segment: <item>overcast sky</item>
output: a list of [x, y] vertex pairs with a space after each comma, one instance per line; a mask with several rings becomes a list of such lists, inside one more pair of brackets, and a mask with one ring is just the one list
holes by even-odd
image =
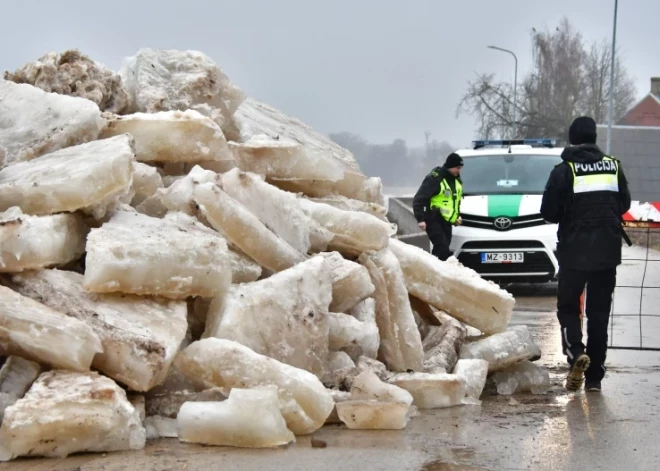
[[[385, 143], [401, 137], [411, 145], [422, 144], [426, 129], [436, 138], [463, 147], [473, 138], [474, 120], [469, 116], [455, 117], [455, 109], [467, 81], [477, 72], [494, 72], [503, 80], [513, 80], [513, 57], [486, 48], [490, 43], [518, 53], [520, 78], [530, 65], [530, 28], [554, 28], [565, 14], [588, 41], [611, 37], [614, 0], [207, 0], [115, 0], [111, 2], [60, 0], [24, 0], [16, 2], [2, 1], [3, 26], [0, 30], [0, 68], [11, 70], [48, 52], [76, 48], [115, 70], [119, 68], [122, 58], [142, 47], [200, 50], [212, 57], [237, 85], [249, 94], [273, 105], [325, 133], [351, 130], [374, 142]], [[641, 96], [648, 92], [650, 76], [660, 76], [660, 0], [620, 0], [617, 40]]]

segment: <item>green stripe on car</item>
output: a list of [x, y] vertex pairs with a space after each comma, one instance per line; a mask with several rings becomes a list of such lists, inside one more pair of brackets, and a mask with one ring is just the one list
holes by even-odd
[[501, 216], [512, 217], [516, 217], [519, 215], [520, 205], [524, 195], [488, 195], [488, 217], [497, 217]]

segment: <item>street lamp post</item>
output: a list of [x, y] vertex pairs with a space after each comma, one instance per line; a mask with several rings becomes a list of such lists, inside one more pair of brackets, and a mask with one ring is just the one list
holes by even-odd
[[491, 49], [497, 50], [511, 54], [514, 58], [515, 62], [514, 83], [514, 97], [513, 118], [513, 122], [514, 138], [518, 137], [517, 136], [517, 125], [516, 121], [517, 105], [517, 77], [518, 63], [517, 56], [512, 51], [495, 46], [491, 46], [493, 45], [487, 47]]
[[611, 142], [613, 111], [614, 83], [615, 61], [616, 34], [617, 26], [618, 0], [615, 0], [614, 5], [614, 16], [613, 33], [612, 46], [611, 59], [610, 82], [609, 98], [608, 117], [608, 123], [607, 140], [606, 153], [610, 156], [611, 148]]

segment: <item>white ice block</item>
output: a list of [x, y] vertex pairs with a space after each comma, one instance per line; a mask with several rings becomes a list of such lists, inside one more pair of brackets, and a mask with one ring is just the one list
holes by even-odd
[[398, 259], [405, 276], [406, 285], [409, 292], [420, 299], [449, 314], [464, 323], [476, 328], [488, 335], [505, 331], [511, 318], [515, 301], [512, 295], [495, 284], [480, 277], [474, 270], [464, 267], [453, 257], [444, 263], [431, 254], [419, 248], [392, 238], [389, 247]]
[[541, 357], [541, 351], [534, 341], [526, 325], [512, 327], [506, 331], [486, 338], [469, 343], [464, 344], [461, 349], [459, 357], [462, 359], [482, 359], [489, 362], [489, 373], [495, 372], [530, 359]]
[[4, 286], [0, 286], [0, 355], [15, 355], [54, 367], [79, 371], [89, 370], [95, 355], [103, 352], [101, 341], [95, 332], [84, 322], [67, 316], [61, 312], [20, 294]]
[[337, 403], [336, 407], [339, 418], [349, 429], [370, 430], [386, 429], [395, 430], [399, 430], [406, 427], [408, 420], [408, 414], [410, 407], [408, 404], [399, 402], [383, 402], [372, 400], [350, 400]]
[[256, 174], [234, 169], [222, 175], [222, 188], [227, 194], [246, 207], [264, 223], [267, 227], [301, 253], [324, 251], [335, 235], [323, 227], [303, 211], [298, 197], [267, 183]]
[[332, 294], [329, 269], [323, 257], [315, 256], [309, 260], [259, 281], [232, 286], [224, 297], [213, 299], [207, 317], [204, 338], [213, 337], [228, 339], [241, 343], [256, 352], [293, 366], [312, 372], [320, 378], [325, 374], [328, 351], [328, 307]]
[[413, 397], [409, 392], [402, 388], [394, 385], [383, 382], [374, 372], [366, 371], [356, 377], [353, 381], [351, 388], [351, 395], [352, 399], [361, 400], [376, 400], [382, 402], [396, 402], [411, 405], [413, 401]]
[[[164, 386], [179, 387], [185, 386], [183, 381], [180, 385], [168, 384], [166, 383], [149, 391], [146, 399], [145, 410], [147, 416], [156, 416], [164, 418], [176, 418], [182, 405], [186, 402], [220, 402], [225, 400], [227, 395], [222, 388], [215, 387], [201, 390], [198, 391], [196, 387], [190, 385], [193, 381], [188, 380], [189, 383], [186, 388], [178, 390], [165, 390]], [[171, 368], [171, 370], [176, 370], [176, 368]]]
[[364, 336], [365, 340], [361, 346], [348, 348], [344, 349], [356, 362], [361, 356], [376, 359], [378, 355], [378, 350], [380, 346], [380, 335], [376, 321], [376, 303], [374, 298], [367, 298], [347, 312], [361, 322], [364, 330]]
[[164, 188], [163, 180], [156, 167], [137, 162], [134, 165], [133, 181], [131, 189], [134, 194], [131, 201], [132, 206], [137, 206], [148, 198], [153, 196], [160, 189]]
[[185, 110], [197, 104], [209, 104], [222, 110], [225, 119], [230, 118], [245, 98], [245, 94], [233, 84], [217, 65], [207, 56], [199, 51], [185, 50], [170, 50], [142, 48], [133, 56], [125, 58], [122, 63], [120, 74], [127, 90], [132, 107], [135, 111], [151, 113], [170, 110]]
[[305, 260], [305, 256], [269, 230], [261, 221], [244, 206], [229, 196], [218, 186], [211, 183], [204, 183], [196, 186], [194, 190], [195, 202], [199, 206], [201, 213], [211, 225], [248, 256], [264, 267], [277, 273]]
[[208, 338], [193, 343], [179, 354], [175, 362], [178, 369], [191, 377], [198, 378], [216, 386], [230, 389], [235, 387], [242, 388], [252, 388], [265, 385], [277, 385], [281, 410], [289, 429], [296, 435], [305, 435], [313, 432], [322, 426], [334, 407], [334, 401], [321, 382], [315, 375], [304, 370], [287, 365], [269, 357], [258, 354], [239, 343], [224, 339]]
[[0, 79], [0, 158], [0, 168], [13, 164], [26, 161], [68, 147], [94, 140], [98, 137], [103, 125], [100, 110], [96, 104], [86, 99], [45, 92], [38, 88], [28, 84], [19, 84]]
[[326, 370], [326, 373], [322, 379], [324, 385], [329, 388], [339, 388], [346, 384], [346, 378], [355, 374], [356, 365], [350, 357], [344, 352], [341, 351], [337, 352], [330, 352], [328, 355], [328, 366]]
[[333, 196], [342, 196], [351, 199], [355, 199], [367, 203], [374, 203], [381, 206], [385, 205], [385, 198], [382, 191], [382, 180], [378, 177], [373, 177], [369, 178], [365, 176], [358, 170], [345, 169], [344, 177], [338, 181], [316, 180], [303, 180], [270, 178], [269, 181], [275, 185], [287, 191], [297, 193], [301, 193], [311, 198], [319, 198]]
[[222, 402], [184, 403], [177, 417], [177, 429], [179, 438], [182, 442], [199, 443], [208, 445], [257, 448], [275, 447], [295, 442], [295, 436], [288, 428], [280, 410], [277, 386], [270, 386], [257, 389], [232, 389], [227, 400]]
[[154, 218], [138, 213], [118, 211], [101, 228], [93, 229], [88, 236], [84, 286], [90, 291], [101, 293], [121, 292], [142, 295], [157, 295], [173, 299], [183, 299], [190, 296], [214, 297], [222, 295], [228, 288], [231, 282], [230, 258], [226, 241], [214, 234], [195, 230], [171, 220]]
[[458, 361], [459, 351], [464, 342], [467, 335], [467, 329], [458, 321], [454, 319], [449, 319], [443, 323], [441, 327], [431, 327], [430, 331], [423, 341], [423, 347], [425, 352], [423, 366], [426, 373], [434, 373], [451, 372]]
[[382, 220], [387, 221], [387, 208], [381, 204], [375, 203], [371, 203], [349, 198], [342, 196], [333, 195], [329, 196], [314, 198], [309, 198], [314, 202], [327, 204], [343, 210], [364, 212], [372, 215]]
[[354, 211], [347, 211], [325, 204], [316, 202], [303, 198], [299, 198], [303, 210], [322, 226], [334, 234], [333, 238], [330, 242], [328, 247], [330, 251], [335, 251], [352, 256], [358, 256], [363, 252], [380, 250], [388, 246], [390, 238], [396, 231], [396, 226], [388, 223], [366, 213]]
[[378, 252], [360, 255], [359, 261], [368, 269], [375, 288], [374, 297], [376, 301], [376, 320], [380, 335], [380, 342], [379, 359], [385, 363], [390, 370], [400, 372], [409, 370], [422, 371], [423, 352], [421, 338], [410, 304], [401, 267], [397, 259], [389, 249], [386, 248]]
[[152, 440], [160, 438], [178, 438], [177, 423], [176, 418], [163, 417], [159, 416], [147, 416], [144, 421], [145, 425], [147, 439]]
[[72, 212], [82, 209], [98, 218], [103, 217], [109, 208], [116, 206], [120, 198], [129, 192], [132, 182], [134, 158], [132, 139], [128, 134], [112, 138], [96, 141], [60, 150], [31, 161], [19, 163], [0, 170], [0, 212], [17, 205], [24, 213], [41, 215], [63, 212]]
[[143, 449], [147, 437], [138, 412], [128, 400], [124, 391], [110, 379], [93, 372], [81, 373], [58, 370], [42, 373], [23, 399], [6, 410], [0, 433], [0, 461], [7, 461], [20, 456], [42, 456], [63, 458], [73, 453], [84, 452], [105, 452]]
[[373, 294], [375, 288], [370, 278], [368, 270], [359, 264], [343, 258], [338, 252], [325, 252], [321, 254], [325, 257], [331, 270], [333, 294], [330, 310], [334, 312], [345, 312], [351, 309], [365, 299]]
[[45, 54], [35, 61], [27, 63], [12, 73], [5, 72], [5, 79], [18, 83], [25, 83], [33, 85], [47, 92], [84, 98], [93, 102], [103, 111], [120, 113], [128, 106], [128, 96], [122, 85], [120, 76], [103, 65], [91, 59], [76, 49], [70, 49], [62, 53], [52, 52]]
[[50, 216], [32, 216], [24, 214], [18, 207], [13, 207], [0, 214], [0, 272], [19, 272], [25, 270], [65, 265], [81, 257], [85, 251], [85, 245], [88, 228], [79, 214], [59, 214]]
[[470, 398], [478, 400], [482, 393], [486, 383], [488, 372], [488, 363], [486, 360], [474, 359], [462, 359], [457, 361], [452, 373], [462, 377], [465, 379], [466, 387], [466, 396]]
[[452, 374], [405, 373], [400, 373], [389, 379], [389, 382], [408, 391], [413, 397], [413, 404], [422, 409], [444, 408], [461, 405], [466, 393], [466, 383], [464, 378], [460, 376]]
[[[31, 298], [38, 299], [46, 305], [70, 316], [61, 316], [69, 323], [79, 323], [97, 339], [99, 347], [96, 352], [104, 352], [94, 357], [93, 366], [112, 378], [137, 391], [146, 391], [165, 380], [169, 368], [185, 335], [187, 326], [185, 302], [126, 295], [100, 295], [86, 292], [83, 287], [83, 276], [76, 273], [56, 270], [43, 270], [36, 272], [26, 272], [12, 277], [12, 285], [22, 294]], [[59, 346], [51, 349], [54, 355], [66, 348]], [[72, 347], [80, 340], [68, 341]], [[64, 328], [67, 324], [59, 321]]]
[[549, 373], [546, 369], [536, 365], [528, 360], [523, 362], [498, 371], [493, 374], [493, 379], [496, 385], [497, 390], [499, 395], [510, 395], [516, 393], [529, 392], [533, 394], [544, 394], [551, 388]]
[[102, 133], [102, 137], [110, 137], [126, 133], [131, 134], [135, 140], [136, 160], [143, 162], [178, 162], [195, 163], [203, 161], [218, 161], [233, 160], [222, 131], [215, 122], [196, 111], [188, 110], [184, 111], [166, 111], [154, 113], [140, 113], [124, 116], [116, 116], [109, 120], [107, 126]]

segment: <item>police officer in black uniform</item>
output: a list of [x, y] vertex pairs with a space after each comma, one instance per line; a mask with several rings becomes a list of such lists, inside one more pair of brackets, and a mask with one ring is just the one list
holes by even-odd
[[[630, 208], [631, 198], [627, 182], [620, 162], [604, 154], [596, 144], [596, 123], [590, 117], [578, 117], [571, 125], [569, 131], [569, 144], [561, 155], [563, 161], [554, 168], [548, 179], [542, 201], [541, 212], [546, 221], [559, 224], [558, 235], [558, 252], [559, 276], [557, 314], [561, 329], [563, 350], [570, 365], [566, 389], [577, 390], [584, 384], [586, 391], [600, 391], [604, 376], [608, 336], [607, 331], [613, 293], [616, 281], [616, 268], [621, 262], [622, 238], [626, 238], [622, 225], [622, 215]], [[580, 297], [585, 291], [588, 342], [586, 348], [582, 341]]]
[[463, 194], [463, 189], [460, 174], [463, 167], [463, 160], [457, 153], [452, 153], [447, 157], [443, 166], [434, 168], [424, 179], [413, 199], [413, 212], [420, 228], [426, 232], [433, 246], [432, 253], [441, 260], [445, 261], [451, 256], [450, 245], [452, 237], [453, 226], [461, 224], [460, 207]]

